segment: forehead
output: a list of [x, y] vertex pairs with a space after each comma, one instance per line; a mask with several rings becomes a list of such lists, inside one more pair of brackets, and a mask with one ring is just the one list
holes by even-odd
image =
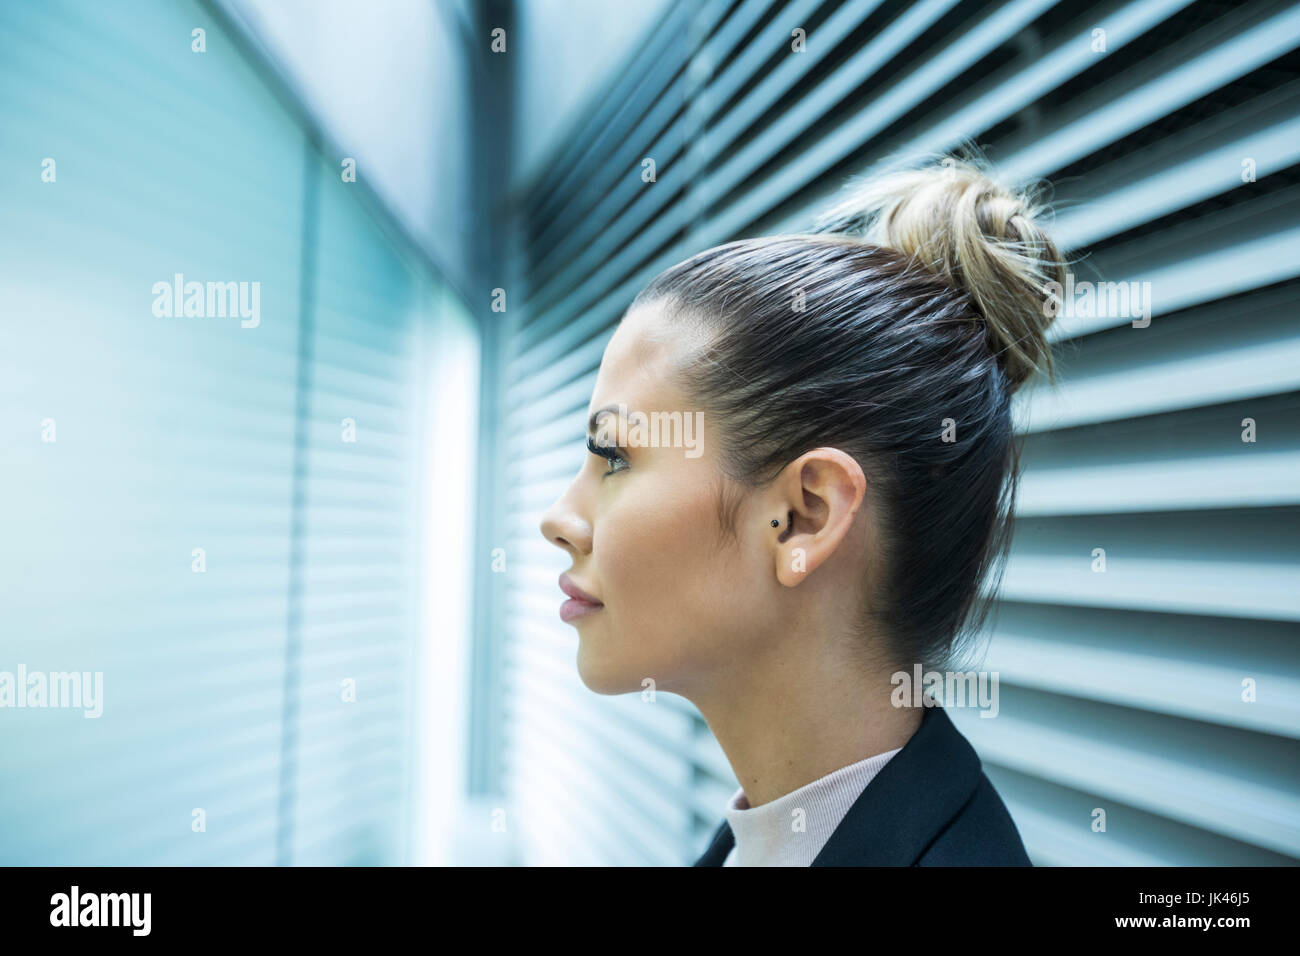
[[591, 408], [598, 408], [606, 404], [622, 402], [654, 405], [676, 395], [674, 372], [688, 359], [693, 349], [692, 337], [676, 324], [669, 322], [661, 306], [654, 303], [628, 310], [605, 349], [591, 401]]

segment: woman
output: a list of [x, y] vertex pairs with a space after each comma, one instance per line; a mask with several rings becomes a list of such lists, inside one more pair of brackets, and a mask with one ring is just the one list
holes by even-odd
[[978, 156], [895, 173], [859, 185], [808, 234], [745, 239], [706, 250], [663, 272], [635, 298], [605, 350], [589, 409], [588, 461], [541, 522], [542, 533], [573, 560], [559, 584], [569, 598], [560, 611], [579, 631], [578, 668], [584, 684], [600, 694], [666, 690], [692, 700], [714, 733], [741, 784], [699, 865], [1030, 865], [1018, 832], [970, 746], [940, 706], [916, 706], [894, 675], [952, 668], [987, 616], [986, 578], [997, 579], [1006, 551], [1018, 464], [1010, 413], [1012, 393], [1036, 371], [1053, 376], [1046, 330], [1065, 265], [1041, 225], [1034, 196], [997, 185]]

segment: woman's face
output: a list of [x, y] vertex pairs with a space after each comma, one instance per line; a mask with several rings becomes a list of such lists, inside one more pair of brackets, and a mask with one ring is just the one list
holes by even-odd
[[[718, 425], [682, 395], [674, 370], [697, 346], [668, 328], [658, 304], [629, 311], [606, 347], [588, 411], [596, 416], [595, 445], [619, 445], [615, 462], [591, 453], [566, 491], [543, 516], [541, 532], [571, 557], [567, 581], [601, 603], [570, 619], [579, 636], [578, 671], [586, 686], [599, 693], [616, 694], [642, 690], [648, 678], [656, 689], [684, 693], [730, 666], [745, 644], [761, 636], [765, 612], [779, 587], [760, 539], [771, 524], [750, 513], [754, 502], [742, 493], [735, 539], [722, 539], [717, 510], [718, 494], [726, 480], [718, 468]], [[639, 412], [647, 423], [672, 421], [674, 426], [634, 429]], [[557, 607], [564, 597], [556, 588]]]

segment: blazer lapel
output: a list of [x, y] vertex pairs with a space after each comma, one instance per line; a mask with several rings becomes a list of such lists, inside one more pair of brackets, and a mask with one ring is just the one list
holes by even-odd
[[693, 866], [722, 866], [726, 857], [734, 845], [734, 835], [729, 826], [728, 822], [724, 819], [714, 835], [708, 847]]
[[[920, 727], [863, 791], [811, 864], [815, 866], [911, 866], [972, 796], [979, 782], [980, 764], [977, 754], [953, 724], [941, 706], [927, 707]], [[725, 819], [695, 866], [721, 866], [734, 844], [734, 835]]]
[[941, 706], [927, 707], [920, 727], [899, 753], [893, 757], [863, 791], [811, 865], [816, 866], [909, 866], [913, 864], [972, 796], [978, 784], [981, 770], [978, 756], [963, 736], [959, 733]]

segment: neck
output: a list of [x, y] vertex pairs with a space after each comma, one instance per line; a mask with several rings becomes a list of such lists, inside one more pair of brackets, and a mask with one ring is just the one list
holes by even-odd
[[920, 725], [923, 714], [920, 708], [891, 706], [890, 671], [866, 666], [832, 639], [790, 635], [716, 675], [708, 688], [689, 695], [725, 753], [752, 808], [776, 799], [852, 763], [904, 746]]

